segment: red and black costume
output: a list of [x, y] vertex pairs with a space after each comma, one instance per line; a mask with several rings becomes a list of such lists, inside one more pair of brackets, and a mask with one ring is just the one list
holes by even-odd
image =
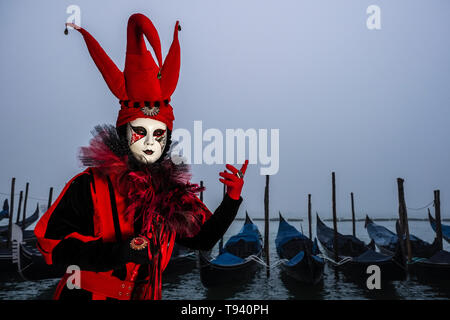
[[[169, 142], [162, 157], [152, 165], [143, 165], [135, 161], [120, 130], [121, 126], [135, 119], [145, 117], [158, 120], [166, 124], [168, 129], [172, 131], [173, 113], [169, 101], [177, 83], [180, 64], [180, 52], [177, 34], [179, 30], [178, 21], [175, 27], [174, 40], [165, 61], [161, 65], [161, 51], [158, 35], [150, 19], [140, 14], [130, 16], [128, 24], [127, 57], [123, 73], [116, 67], [93, 37], [83, 29], [79, 29], [85, 40], [92, 57], [112, 92], [120, 99], [121, 107], [116, 126], [98, 126], [89, 147], [82, 148], [80, 159], [87, 169], [70, 180], [57, 199], [40, 220], [35, 229], [39, 249], [49, 264], [68, 266], [77, 265], [81, 270], [81, 289], [68, 289], [66, 285], [68, 274], [60, 281], [54, 298], [125, 299], [161, 299], [161, 275], [168, 263], [175, 242], [192, 249], [209, 250], [225, 232], [235, 217], [242, 199], [239, 192], [228, 193], [213, 215], [197, 196], [201, 190], [198, 185], [189, 183], [190, 175], [188, 166], [184, 164], [174, 164], [168, 154]], [[134, 250], [129, 241], [137, 236], [141, 236], [149, 242], [144, 250]], [[143, 34], [147, 37], [155, 52], [159, 64], [154, 63], [152, 56], [146, 49]]]
[[[41, 219], [35, 229], [39, 248], [49, 264], [76, 265], [82, 269], [81, 286], [83, 290], [69, 290], [65, 285], [65, 278], [61, 281], [56, 298], [81, 297], [99, 299], [106, 298], [129, 299], [132, 292], [135, 298], [152, 298], [157, 299], [161, 297], [161, 274], [169, 260], [174, 242], [193, 249], [210, 250], [227, 229], [235, 217], [242, 199], [234, 200], [227, 195], [213, 215], [194, 194], [200, 189], [195, 185], [189, 184], [187, 167], [183, 165], [176, 165], [167, 157], [153, 166], [134, 171], [129, 170], [127, 164], [121, 160], [110, 150], [111, 161], [106, 161], [103, 153], [102, 159], [84, 158], [87, 163], [98, 159], [98, 165], [87, 169], [72, 179], [63, 190], [58, 198]], [[152, 259], [149, 265], [146, 250], [142, 252], [130, 250], [129, 239], [144, 232], [150, 237]], [[105, 130], [94, 138], [90, 148], [83, 149], [85, 154], [93, 149], [92, 144], [99, 145]], [[110, 148], [103, 144], [103, 152]], [[134, 276], [138, 287], [131, 280]], [[147, 203], [147, 197], [153, 198]]]

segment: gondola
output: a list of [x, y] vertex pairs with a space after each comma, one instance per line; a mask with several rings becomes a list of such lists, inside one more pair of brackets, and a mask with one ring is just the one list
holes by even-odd
[[413, 258], [411, 262], [408, 265], [409, 270], [414, 276], [420, 280], [429, 281], [434, 281], [438, 283], [444, 283], [450, 284], [450, 252], [444, 250], [440, 250], [429, 258]]
[[[23, 233], [23, 240], [21, 240], [27, 244], [27, 245], [32, 246], [36, 246], [37, 240], [37, 239], [34, 233], [34, 230], [24, 230]], [[6, 247], [8, 240], [7, 233], [4, 235], [0, 236], [0, 247]]]
[[[30, 216], [25, 219], [25, 221], [20, 221], [17, 225], [22, 228], [25, 229], [39, 219], [39, 205], [38, 203], [35, 212]], [[9, 226], [7, 225], [3, 225], [5, 226], [0, 226], [0, 235], [2, 235], [4, 236], [8, 234], [8, 230]]]
[[[399, 245], [399, 238], [396, 233], [391, 231], [385, 227], [377, 224], [372, 221], [368, 216], [366, 216], [365, 225], [369, 236], [375, 243], [378, 249], [383, 253], [389, 255], [394, 256]], [[439, 251], [439, 246], [436, 238], [432, 244], [431, 244], [411, 234], [410, 237], [410, 241], [412, 252], [412, 257], [425, 258], [429, 258]]]
[[259, 264], [256, 260], [262, 256], [262, 237], [256, 225], [251, 220], [247, 214], [244, 225], [238, 234], [234, 235], [227, 241], [222, 250], [216, 258], [212, 259], [203, 252], [199, 253], [200, 278], [203, 285], [208, 288], [224, 285], [239, 284], [249, 280], [256, 274]]
[[3, 281], [3, 279], [9, 279], [17, 277], [17, 262], [14, 258], [18, 255], [16, 255], [17, 251], [18, 253], [16, 244], [22, 242], [22, 230], [16, 224], [12, 224], [11, 237], [11, 242], [9, 246], [5, 246], [0, 248], [0, 277]]
[[16, 224], [12, 224], [12, 238], [10, 247], [0, 248], [0, 279], [43, 280], [41, 279], [59, 278], [64, 274], [65, 268], [46, 265], [43, 255], [33, 246], [31, 246], [23, 242], [23, 234], [21, 228]]
[[30, 246], [23, 242], [23, 236], [22, 229], [16, 224], [12, 224], [12, 239], [11, 248], [8, 248], [8, 255], [4, 255], [2, 260], [3, 270], [10, 276], [13, 272], [17, 278], [18, 275], [23, 280], [39, 280], [55, 278], [60, 278], [65, 272], [65, 268], [51, 266], [46, 264], [43, 255], [34, 247]]
[[333, 261], [333, 264], [338, 270], [342, 270], [349, 278], [357, 280], [366, 280], [368, 276], [367, 272], [368, 266], [375, 265], [380, 268], [381, 278], [382, 281], [402, 280], [406, 277], [406, 268], [400, 246], [398, 246], [395, 256], [388, 255], [381, 253], [375, 251], [375, 245], [373, 239], [368, 246], [362, 241], [351, 235], [343, 235], [337, 232], [338, 257], [338, 261], [334, 261], [335, 256], [334, 251], [334, 230], [326, 226], [317, 215], [317, 236], [327, 257]]
[[12, 273], [16, 273], [17, 269], [17, 265], [13, 258], [14, 254], [14, 250], [17, 248], [15, 244], [22, 242], [22, 232], [20, 228], [16, 224], [12, 224], [11, 235], [11, 242], [9, 246], [1, 247], [0, 250], [0, 276], [9, 278]]
[[[434, 282], [439, 284], [443, 284], [450, 285], [450, 252], [444, 250], [440, 250], [428, 258], [422, 258], [414, 257], [408, 265], [410, 272], [419, 280], [430, 282]], [[435, 219], [428, 212], [430, 223], [436, 223]], [[444, 228], [442, 228], [443, 233], [444, 235]]]
[[34, 247], [29, 246], [24, 243], [14, 244], [18, 246], [17, 253], [18, 254], [14, 253], [13, 260], [17, 267], [17, 271], [23, 280], [40, 280], [47, 279], [60, 278], [65, 274], [66, 268], [59, 266], [55, 266], [46, 264], [44, 258], [40, 252]]
[[183, 274], [191, 271], [195, 268], [197, 264], [197, 260], [198, 260], [196, 251], [177, 244], [175, 243], [170, 260], [163, 274], [164, 276], [177, 275]]
[[286, 221], [280, 213], [278, 232], [275, 240], [276, 248], [278, 255], [282, 260], [281, 267], [286, 274], [298, 281], [309, 284], [318, 284], [323, 278], [323, 273], [325, 261], [317, 255], [321, 254], [317, 244], [317, 240], [315, 238], [314, 242], [300, 232], [293, 226]]
[[[448, 225], [441, 224], [442, 236], [449, 244], [450, 242], [450, 226]], [[436, 220], [432, 217], [430, 213], [428, 211], [428, 216], [430, 224], [433, 230], [436, 232]]]
[[[22, 241], [31, 246], [35, 246], [37, 241], [36, 237], [34, 233], [34, 230], [24, 230], [23, 232], [23, 236]], [[0, 247], [5, 247], [7, 243], [8, 239], [8, 225], [4, 226], [0, 226]], [[37, 205], [36, 209], [32, 216], [29, 217], [25, 219], [24, 229], [25, 229], [33, 223], [39, 218], [39, 206]], [[21, 228], [22, 228], [23, 223], [21, 220], [17, 225]]]

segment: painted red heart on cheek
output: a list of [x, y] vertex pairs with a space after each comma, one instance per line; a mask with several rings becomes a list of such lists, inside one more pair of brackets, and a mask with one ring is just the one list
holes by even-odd
[[130, 144], [134, 144], [137, 141], [145, 137], [145, 135], [141, 135], [134, 132], [133, 131]]

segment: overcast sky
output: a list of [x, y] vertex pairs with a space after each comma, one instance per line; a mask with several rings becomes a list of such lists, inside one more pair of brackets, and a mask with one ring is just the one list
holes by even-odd
[[[449, 219], [450, 183], [450, 89], [449, 0], [435, 0], [347, 0], [213, 1], [209, 0], [111, 1], [4, 1], [0, 2], [0, 35], [2, 46], [0, 53], [1, 98], [0, 137], [1, 144], [0, 193], [9, 193], [11, 178], [16, 177], [16, 191], [24, 190], [26, 181], [30, 182], [30, 197], [47, 199], [50, 186], [55, 187], [54, 200], [68, 180], [82, 170], [77, 159], [78, 148], [88, 144], [91, 130], [96, 124], [115, 123], [119, 106], [91, 59], [80, 34], [72, 30], [67, 37], [63, 34], [68, 5], [78, 5], [81, 10], [81, 23], [100, 43], [121, 70], [125, 66], [126, 24], [131, 13], [139, 12], [148, 16], [159, 30], [164, 57], [171, 43], [175, 21], [179, 19], [182, 27], [180, 35], [182, 58], [180, 79], [172, 101], [176, 118], [174, 128], [185, 128], [193, 134], [194, 121], [201, 120], [204, 129], [215, 128], [224, 133], [226, 129], [279, 129], [279, 172], [271, 177], [270, 208], [273, 218], [281, 211], [288, 217], [306, 217], [308, 192], [312, 194], [313, 210], [325, 217], [331, 217], [331, 172], [336, 171], [338, 216], [350, 218], [350, 192], [354, 192], [357, 216], [394, 217], [398, 214], [396, 177], [404, 177], [407, 206], [411, 208], [423, 207], [433, 201], [433, 189], [441, 189], [442, 216]], [[251, 165], [246, 176], [240, 217], [248, 210], [251, 217], [262, 217], [265, 176], [260, 176], [260, 165]], [[205, 202], [211, 210], [217, 208], [223, 190], [217, 174], [225, 165], [203, 165], [192, 166], [194, 181], [204, 180], [206, 185]], [[368, 30], [366, 23], [369, 15], [365, 12], [371, 4], [381, 8], [381, 30]], [[410, 211], [409, 216], [425, 218], [426, 210]], [[28, 208], [35, 207], [36, 200], [30, 199]]]

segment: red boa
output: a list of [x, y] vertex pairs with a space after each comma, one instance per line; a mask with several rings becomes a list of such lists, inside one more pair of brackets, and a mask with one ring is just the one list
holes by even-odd
[[171, 231], [176, 232], [179, 237], [191, 237], [198, 233], [201, 226], [212, 214], [207, 207], [198, 199], [197, 195], [202, 190], [199, 185], [190, 183], [191, 176], [189, 166], [185, 164], [175, 165], [168, 156], [154, 164], [147, 166], [138, 166], [134, 169], [129, 168], [136, 166], [136, 162], [131, 159], [132, 154], [121, 154], [117, 150], [128, 149], [124, 145], [124, 141], [120, 139], [114, 127], [110, 126], [96, 127], [97, 134], [91, 139], [89, 147], [82, 147], [80, 151], [80, 159], [83, 165], [96, 167], [106, 174], [117, 179], [113, 185], [119, 186], [119, 192], [126, 197], [127, 208], [124, 214], [128, 217], [143, 218], [142, 235], [152, 232], [156, 219]]

